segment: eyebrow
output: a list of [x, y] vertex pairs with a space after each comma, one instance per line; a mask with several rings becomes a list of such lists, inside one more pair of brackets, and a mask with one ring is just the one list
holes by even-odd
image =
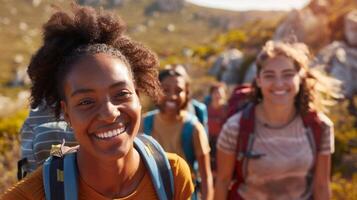
[[[296, 72], [296, 70], [294, 69], [285, 69], [281, 71], [283, 72], [282, 73], [292, 72]], [[266, 74], [275, 73], [273, 70], [263, 70], [262, 72], [263, 74], [268, 73]]]
[[[72, 97], [76, 95], [88, 93], [92, 93], [96, 90], [92, 89], [83, 88], [81, 89], [76, 90], [71, 94], [71, 98]], [[109, 88], [112, 89], [117, 87], [121, 87], [126, 86], [128, 85], [126, 81], [120, 81], [111, 85], [110, 86]]]

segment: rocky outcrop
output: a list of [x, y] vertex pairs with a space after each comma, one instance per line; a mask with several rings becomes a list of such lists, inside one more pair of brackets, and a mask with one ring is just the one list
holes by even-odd
[[330, 35], [330, 31], [328, 23], [328, 19], [326, 15], [322, 14], [316, 14], [309, 8], [301, 10], [294, 10], [290, 12], [286, 18], [278, 27], [274, 35], [274, 39], [279, 40], [291, 37], [291, 35], [295, 35], [298, 41], [302, 42], [315, 49], [321, 48], [329, 43]]
[[213, 76], [218, 80], [224, 82], [228, 84], [237, 84], [239, 80], [240, 76], [240, 67], [243, 61], [243, 53], [237, 49], [229, 49], [218, 56], [218, 57], [211, 68], [210, 69], [208, 73]]
[[352, 47], [343, 42], [335, 41], [321, 50], [317, 56], [317, 59], [314, 65], [322, 69], [332, 76], [342, 81], [342, 83], [344, 94], [347, 98], [353, 97], [357, 92], [357, 48]]

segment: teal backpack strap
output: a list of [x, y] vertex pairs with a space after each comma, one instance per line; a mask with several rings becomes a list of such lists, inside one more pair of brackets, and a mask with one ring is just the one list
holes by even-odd
[[183, 150], [186, 158], [190, 165], [195, 171], [196, 169], [195, 164], [196, 158], [194, 152], [193, 134], [195, 125], [195, 122], [197, 119], [193, 114], [189, 113], [188, 114], [183, 126], [182, 131], [181, 137]]
[[65, 200], [77, 200], [78, 198], [78, 186], [77, 182], [78, 178], [77, 173], [78, 172], [76, 160], [76, 153], [72, 153], [70, 154], [66, 154], [64, 158], [64, 184]]
[[75, 152], [70, 154], [66, 154], [63, 159], [63, 157], [58, 157], [52, 156], [47, 159], [46, 160], [43, 166], [43, 180], [46, 200], [78, 200], [77, 173], [76, 156]]
[[143, 130], [146, 135], [151, 135], [152, 133], [154, 122], [154, 116], [160, 111], [156, 110], [151, 110], [153, 111], [149, 111], [146, 115], [143, 120]]
[[149, 171], [151, 176], [152, 181], [159, 199], [162, 200], [172, 200], [174, 196], [174, 180], [172, 172], [171, 167], [167, 158], [166, 154], [162, 148], [151, 136], [143, 135], [138, 135], [134, 140], [134, 146], [141, 156], [144, 161], [146, 167]]
[[204, 127], [206, 131], [207, 135], [208, 133], [208, 113], [207, 106], [205, 104], [198, 101], [194, 99], [191, 100], [191, 101], [194, 108], [195, 114], [196, 115], [198, 119]]

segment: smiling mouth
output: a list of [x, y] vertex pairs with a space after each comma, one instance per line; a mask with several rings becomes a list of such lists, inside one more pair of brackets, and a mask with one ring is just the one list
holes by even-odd
[[278, 95], [283, 95], [287, 94], [287, 91], [283, 90], [285, 91], [274, 91], [273, 94]]
[[94, 135], [96, 138], [101, 139], [108, 139], [113, 138], [120, 135], [125, 132], [127, 128], [126, 127], [128, 126], [123, 126], [120, 128], [115, 129], [100, 133]]
[[166, 107], [167, 107], [171, 109], [177, 108], [176, 107], [176, 103], [171, 101], [168, 101], [165, 103]]

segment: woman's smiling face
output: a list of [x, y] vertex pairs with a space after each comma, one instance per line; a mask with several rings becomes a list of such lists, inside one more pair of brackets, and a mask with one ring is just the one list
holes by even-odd
[[294, 65], [293, 61], [289, 58], [285, 56], [277, 56], [267, 60], [256, 78], [257, 84], [261, 90], [263, 97], [263, 101], [269, 104], [274, 105], [293, 105], [295, 101], [295, 98], [299, 91], [300, 87], [301, 79], [299, 73]]
[[117, 159], [126, 155], [132, 147], [134, 138], [138, 132], [140, 126], [141, 112], [141, 106], [129, 67], [119, 59], [102, 53], [85, 56], [73, 64], [72, 68], [65, 78], [63, 87], [65, 99], [61, 104], [66, 120], [70, 123], [75, 133], [76, 138], [80, 145], [80, 152], [89, 154], [98, 158]]

